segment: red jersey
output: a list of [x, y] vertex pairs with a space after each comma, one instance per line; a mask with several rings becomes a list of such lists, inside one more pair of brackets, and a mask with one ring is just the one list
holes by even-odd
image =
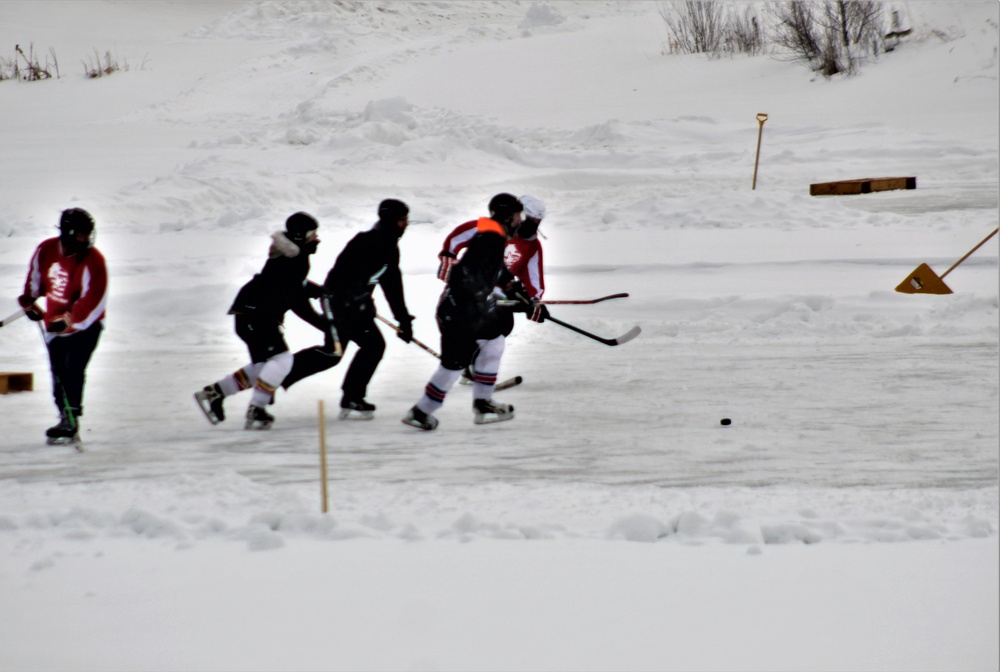
[[[540, 300], [544, 292], [544, 280], [542, 247], [537, 237], [527, 240], [515, 236], [507, 241], [504, 258], [506, 267], [523, 285], [532, 299]], [[472, 220], [457, 227], [446, 237], [442, 250], [458, 256], [477, 232], [477, 220]]]
[[59, 334], [49, 334], [48, 337], [67, 335], [83, 330], [104, 319], [107, 300], [107, 272], [103, 255], [95, 248], [70, 256], [64, 255], [58, 238], [52, 238], [44, 241], [38, 246], [31, 260], [25, 286], [24, 293], [34, 298], [45, 297], [44, 321], [47, 326], [57, 319], [66, 319], [69, 328]]

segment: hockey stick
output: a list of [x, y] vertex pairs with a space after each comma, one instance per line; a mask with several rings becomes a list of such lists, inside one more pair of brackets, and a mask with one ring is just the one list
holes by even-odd
[[327, 332], [334, 346], [334, 353], [338, 358], [343, 356], [343, 346], [339, 339], [339, 335], [335, 326], [333, 314], [330, 304], [329, 297], [324, 295], [320, 299], [320, 304], [322, 308], [324, 317], [327, 321]]
[[620, 336], [613, 338], [605, 338], [589, 332], [563, 321], [549, 315], [545, 321], [550, 321], [594, 340], [610, 346], [616, 346], [627, 342], [633, 339], [641, 333], [641, 328], [638, 326], [634, 326], [628, 331]]
[[[520, 375], [515, 377], [499, 382], [495, 385], [495, 391], [501, 391], [519, 385], [524, 381]], [[411, 341], [436, 358], [440, 360], [441, 358], [440, 354], [435, 351], [415, 338]], [[382, 316], [376, 313], [376, 318], [389, 326], [399, 333], [400, 329], [398, 326]]]
[[[440, 360], [440, 354], [414, 337], [410, 340], [416, 345]], [[389, 326], [398, 333], [401, 333], [401, 328], [397, 325], [380, 315], [376, 313], [376, 318]]]
[[[610, 346], [616, 346], [627, 342], [633, 339], [641, 333], [641, 328], [637, 326], [632, 327], [630, 330], [620, 336], [613, 338], [605, 338], [584, 330], [580, 328], [549, 315], [544, 320], [553, 322], [587, 337]], [[525, 306], [525, 302], [516, 300], [509, 300], [505, 299], [496, 301], [498, 306], [509, 307]]]
[[17, 309], [19, 310], [0, 321], [0, 327], [6, 326], [8, 324], [22, 317], [26, 314], [23, 309]]
[[593, 304], [613, 299], [630, 297], [628, 293], [618, 293], [609, 295], [594, 299], [586, 300], [542, 300], [541, 303], [547, 305], [574, 305]]

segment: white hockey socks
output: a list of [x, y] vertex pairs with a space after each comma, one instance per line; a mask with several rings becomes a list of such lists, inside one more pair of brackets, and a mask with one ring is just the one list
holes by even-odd
[[419, 409], [428, 415], [432, 415], [441, 408], [448, 393], [461, 376], [461, 370], [451, 370], [439, 365], [437, 369], [425, 387], [424, 394], [416, 404]]
[[493, 339], [478, 339], [479, 350], [473, 364], [473, 399], [491, 399], [497, 380], [499, 366], [505, 347], [505, 337], [502, 335]]
[[250, 405], [260, 407], [264, 407], [270, 403], [276, 390], [291, 370], [294, 361], [294, 357], [291, 352], [286, 351], [273, 356], [264, 363], [257, 376], [253, 389]]

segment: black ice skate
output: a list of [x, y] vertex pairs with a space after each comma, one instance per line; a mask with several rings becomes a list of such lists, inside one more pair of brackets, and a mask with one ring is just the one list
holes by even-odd
[[496, 402], [491, 399], [475, 399], [473, 403], [473, 409], [475, 414], [474, 419], [474, 424], [487, 424], [505, 421], [513, 419], [514, 415], [514, 407], [509, 404], [500, 403]]
[[248, 407], [244, 429], [249, 430], [267, 430], [271, 428], [275, 418], [260, 407], [252, 405]]
[[64, 412], [60, 415], [60, 420], [55, 426], [46, 429], [47, 445], [64, 445], [75, 444], [79, 442], [78, 424], [70, 417], [68, 413]]
[[402, 420], [403, 423], [424, 430], [434, 430], [438, 425], [438, 420], [434, 417], [427, 414], [414, 405], [407, 413]]
[[338, 417], [343, 420], [347, 419], [360, 420], [369, 420], [373, 419], [376, 406], [362, 399], [349, 399], [345, 397], [340, 403], [341, 409]]
[[223, 405], [224, 396], [218, 384], [212, 384], [195, 393], [194, 397], [199, 407], [212, 425], [217, 424], [225, 420], [225, 415]]

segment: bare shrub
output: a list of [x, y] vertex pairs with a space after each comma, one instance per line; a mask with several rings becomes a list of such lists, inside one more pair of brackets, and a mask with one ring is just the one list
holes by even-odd
[[664, 3], [660, 5], [659, 12], [670, 32], [672, 49], [684, 53], [700, 53], [717, 54], [723, 41], [724, 21], [722, 4], [713, 0], [687, 0], [683, 3], [679, 2]]
[[725, 54], [757, 54], [766, 51], [766, 30], [751, 6], [711, 0], [688, 0], [684, 2], [665, 2], [660, 4], [659, 12], [665, 23], [669, 34], [669, 53], [704, 53], [716, 58]]
[[58, 61], [53, 49], [49, 48], [49, 54], [45, 56], [45, 62], [43, 66], [36, 51], [32, 42], [26, 54], [19, 44], [15, 45], [15, 50], [13, 58], [9, 60], [0, 58], [0, 80], [13, 79], [24, 81], [37, 81], [59, 76]]
[[777, 45], [783, 48], [793, 55], [795, 59], [810, 62], [817, 58], [822, 51], [821, 38], [817, 33], [818, 27], [817, 22], [813, 14], [813, 4], [806, 2], [788, 2], [770, 6], [769, 11], [776, 22], [773, 34], [773, 39]]
[[785, 49], [792, 59], [804, 62], [815, 71], [829, 77], [840, 73], [853, 75], [868, 56], [876, 57], [885, 50], [882, 28], [884, 18], [882, 5], [874, 0], [837, 0], [818, 2], [791, 0], [770, 5], [768, 11], [774, 20], [773, 39], [776, 44]]
[[731, 54], [742, 54], [753, 55], [764, 53], [766, 49], [766, 32], [761, 21], [751, 7], [745, 7], [742, 13], [734, 9], [729, 10], [724, 31], [723, 50]]
[[120, 64], [117, 58], [112, 56], [110, 50], [106, 51], [103, 63], [100, 55], [95, 48], [93, 58], [89, 57], [83, 64], [86, 77], [92, 79], [110, 75], [118, 71], [128, 71], [129, 67], [127, 61], [123, 60]]
[[802, 62], [825, 77], [855, 73], [865, 61], [886, 51], [884, 4], [878, 0], [779, 0], [765, 4], [762, 15], [757, 13], [758, 3], [739, 3], [711, 0], [661, 2], [659, 12], [667, 28], [670, 53], [703, 53], [715, 57], [738, 54], [754, 55], [772, 51], [779, 57]]

